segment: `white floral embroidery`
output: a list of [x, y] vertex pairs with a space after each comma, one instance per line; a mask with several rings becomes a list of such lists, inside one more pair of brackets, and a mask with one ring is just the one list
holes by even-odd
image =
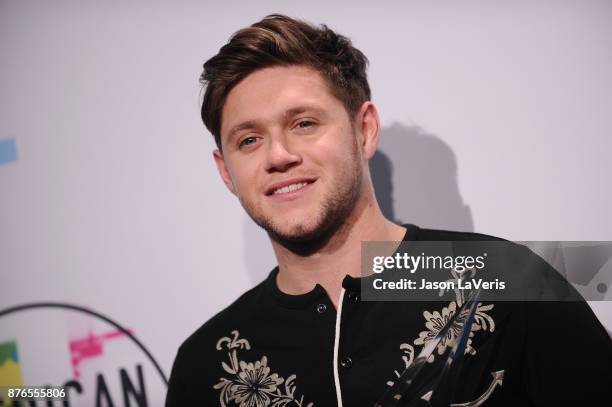
[[229, 365], [225, 362], [221, 363], [224, 370], [232, 376], [229, 378], [223, 377], [212, 388], [220, 390], [220, 403], [222, 407], [227, 407], [229, 402], [241, 407], [285, 407], [291, 402], [293, 406], [302, 407], [313, 407], [313, 403], [304, 404], [304, 395], [296, 400], [295, 395], [296, 387], [294, 383], [296, 375], [290, 375], [286, 380], [275, 373], [270, 374], [270, 368], [267, 364], [268, 360], [266, 356], [255, 362], [238, 361], [238, 350], [250, 350], [251, 346], [246, 339], [239, 339], [239, 332], [235, 330], [231, 332], [232, 337], [223, 337], [216, 343], [216, 349], [221, 351], [225, 349], [228, 351]]
[[[426, 321], [425, 325], [428, 330], [420, 332], [418, 338], [413, 341], [414, 345], [424, 345], [429, 341], [436, 337], [453, 317], [459, 307], [456, 301], [452, 301], [448, 307], [443, 307], [442, 313], [435, 311], [432, 313], [425, 310], [423, 314]], [[467, 343], [465, 353], [476, 354], [476, 350], [472, 346], [472, 339], [476, 331], [485, 330], [494, 331], [495, 326], [493, 318], [485, 312], [493, 308], [493, 303], [485, 306], [478, 302], [476, 311]], [[438, 354], [442, 355], [447, 347], [452, 346], [456, 338], [460, 335], [467, 316], [467, 309], [458, 318], [456, 322], [452, 324], [446, 334], [437, 346]], [[430, 355], [429, 362], [433, 361], [434, 356]]]

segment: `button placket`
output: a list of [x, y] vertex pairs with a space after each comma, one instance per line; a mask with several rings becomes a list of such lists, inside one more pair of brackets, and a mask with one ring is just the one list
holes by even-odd
[[[344, 304], [348, 306], [348, 308], [346, 308], [346, 312], [350, 312], [349, 309], [353, 307], [350, 306], [358, 303], [360, 299], [359, 293], [355, 291], [347, 291], [344, 298]], [[339, 366], [344, 369], [348, 369], [352, 367], [354, 363], [353, 359], [346, 355], [339, 358], [338, 362]]]

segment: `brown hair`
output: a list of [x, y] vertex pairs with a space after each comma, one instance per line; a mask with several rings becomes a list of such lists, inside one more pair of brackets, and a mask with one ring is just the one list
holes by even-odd
[[201, 113], [204, 124], [213, 135], [218, 148], [221, 148], [220, 136], [221, 114], [227, 96], [231, 89], [247, 76], [259, 69], [274, 66], [301, 65], [311, 67], [319, 72], [326, 78], [335, 97], [343, 103], [352, 118], [364, 102], [370, 100], [371, 95], [366, 73], [368, 61], [362, 52], [353, 47], [349, 39], [334, 32], [325, 25], [318, 27], [283, 15], [273, 14], [250, 26], [236, 32], [217, 54], [205, 62], [200, 80], [205, 89]]

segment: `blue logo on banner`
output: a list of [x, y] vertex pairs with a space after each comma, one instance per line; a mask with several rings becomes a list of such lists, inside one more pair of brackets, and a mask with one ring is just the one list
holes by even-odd
[[17, 151], [15, 139], [0, 139], [0, 165], [8, 163], [17, 160]]

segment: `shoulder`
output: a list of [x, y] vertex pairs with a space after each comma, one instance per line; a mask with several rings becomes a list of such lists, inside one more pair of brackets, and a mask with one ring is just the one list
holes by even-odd
[[[239, 334], [238, 330], [255, 320], [254, 315], [257, 311], [256, 304], [259, 302], [265, 288], [263, 282], [242, 295], [230, 305], [212, 317], [191, 334], [179, 347], [173, 365], [170, 377], [166, 399], [166, 407], [189, 405], [202, 402], [207, 405], [213, 405], [217, 403], [217, 394], [214, 390], [219, 377], [223, 374], [223, 366], [219, 361], [219, 356], [229, 343], [240, 347], [242, 343], [238, 338]], [[202, 383], [210, 383], [209, 387], [202, 387]]]
[[527, 245], [520, 242], [514, 242], [495, 236], [479, 233], [420, 228], [415, 235], [415, 240], [426, 242], [431, 241], [446, 241], [453, 242], [455, 253], [473, 255], [484, 252], [487, 257], [486, 264], [486, 275], [489, 280], [496, 278], [505, 283], [506, 287], [503, 291], [492, 291], [490, 297], [484, 292], [484, 298], [493, 298], [505, 301], [538, 301], [542, 300], [553, 301], [561, 300], [584, 301], [580, 295], [562, 274]]
[[233, 331], [256, 318], [257, 306], [265, 295], [265, 280], [253, 288], [244, 293], [232, 303], [212, 317], [197, 329], [184, 341], [179, 349], [179, 353], [188, 353], [199, 352], [203, 349], [215, 349], [218, 341], [225, 336], [227, 336]]

